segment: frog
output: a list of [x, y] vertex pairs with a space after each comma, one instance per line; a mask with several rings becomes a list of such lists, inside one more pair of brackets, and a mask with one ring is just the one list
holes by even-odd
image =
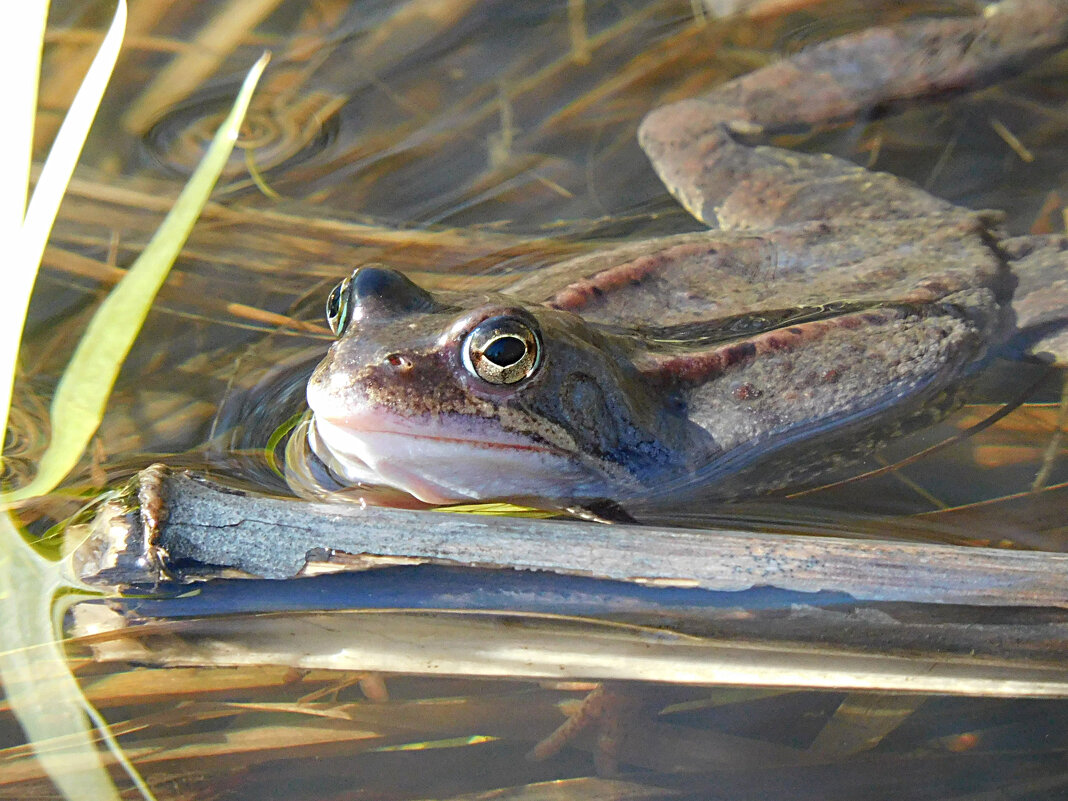
[[826, 154], [805, 154], [773, 145], [773, 135], [850, 119], [865, 110], [972, 89], [1028, 66], [1068, 42], [1068, 1], [1001, 0], [976, 16], [910, 20], [839, 37], [717, 86], [707, 94], [653, 108], [639, 125], [638, 140], [668, 192], [708, 230], [607, 245], [531, 272], [506, 277], [493, 291], [431, 291], [388, 265], [362, 264], [332, 290], [326, 314], [336, 339], [306, 384], [309, 413], [287, 445], [287, 480], [298, 495], [413, 508], [506, 500], [546, 509], [663, 508], [687, 502], [727, 501], [804, 485], [895, 438], [940, 420], [963, 401], [970, 379], [995, 353], [1035, 354], [1056, 365], [1068, 364], [1068, 239], [1062, 236], [1007, 237], [995, 213], [960, 208], [903, 179]]

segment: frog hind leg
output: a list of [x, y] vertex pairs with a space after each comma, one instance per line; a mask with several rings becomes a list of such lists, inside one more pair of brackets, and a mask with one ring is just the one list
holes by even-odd
[[1058, 366], [1068, 366], [1068, 235], [1046, 235], [1017, 237], [1000, 242], [1000, 246], [1010, 265], [1017, 281], [1012, 303], [1018, 334], [1014, 342], [1027, 351]]
[[713, 227], [728, 229], [765, 229], [799, 222], [847, 217], [855, 219], [903, 219], [961, 212], [910, 183], [884, 173], [875, 173], [829, 155], [807, 155], [774, 147], [749, 144], [752, 138], [852, 118], [862, 111], [909, 99], [942, 95], [978, 88], [1014, 72], [1068, 43], [1068, 0], [1002, 0], [977, 17], [919, 20], [864, 31], [832, 40], [727, 83], [707, 95], [659, 107], [646, 116], [639, 131], [639, 141], [667, 188], [692, 215]]

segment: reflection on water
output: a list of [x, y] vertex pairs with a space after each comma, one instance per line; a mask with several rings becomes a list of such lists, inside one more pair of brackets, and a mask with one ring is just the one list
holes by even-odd
[[[950, 698], [627, 685], [623, 691], [646, 690], [622, 753], [625, 772], [615, 777], [597, 777], [593, 769], [594, 736], [586, 732], [571, 748], [544, 762], [526, 759], [531, 748], [563, 720], [563, 710], [577, 703], [590, 687], [575, 683], [369, 675], [356, 672], [288, 669], [268, 666], [201, 670], [184, 668], [144, 669], [82, 677], [89, 693], [124, 735], [122, 741], [162, 798], [297, 799], [711, 799], [971, 799], [993, 792], [1004, 798], [1062, 799], [1068, 780], [1063, 763], [1068, 706], [1063, 702]], [[43, 785], [30, 779], [14, 797], [36, 797]], [[19, 767], [27, 780], [32, 771], [18, 759], [5, 770]]]
[[[217, 798], [220, 772], [242, 765], [222, 787], [236, 798], [252, 797], [284, 774], [289, 779], [269, 797], [468, 798], [710, 798], [791, 798], [964, 798], [996, 788], [1010, 797], [1059, 798], [1068, 781], [1064, 765], [1066, 702], [1034, 699], [1063, 689], [1064, 610], [989, 608], [908, 603], [860, 603], [844, 593], [787, 592], [762, 588], [736, 592], [654, 587], [576, 577], [416, 566], [285, 582], [225, 581], [205, 585], [202, 596], [79, 606], [76, 626], [97, 659], [85, 678], [91, 696], [110, 710], [113, 724], [131, 733], [124, 742], [151, 778], [177, 771], [190, 798]], [[552, 735], [596, 687], [586, 677], [613, 678], [595, 691], [612, 700], [552, 752]], [[949, 679], [950, 686], [1017, 698], [960, 698], [900, 693]], [[855, 692], [797, 692], [789, 684], [834, 684], [836, 670], [849, 673]], [[700, 687], [693, 682], [741, 670], [759, 687]], [[146, 657], [167, 671], [123, 667]], [[199, 778], [182, 762], [197, 751]], [[197, 673], [191, 665], [227, 666]], [[897, 691], [862, 692], [876, 685]]]
[[[599, 241], [680, 232], [697, 227], [663, 191], [634, 140], [644, 111], [753, 68], [805, 42], [916, 11], [902, 3], [756, 3], [758, 16], [697, 25], [690, 2], [530, 4], [425, 0], [173, 4], [143, 0], [133, 4], [126, 50], [48, 251], [27, 327], [19, 389], [47, 395], [96, 301], [144, 246], [195, 160], [232, 85], [265, 46], [276, 53], [250, 123], [247, 143], [194, 233], [124, 371], [97, 446], [77, 478], [86, 489], [123, 478], [162, 455], [172, 464], [199, 467], [272, 492], [286, 492], [260, 452], [273, 431], [300, 406], [304, 378], [330, 342], [321, 307], [331, 286], [355, 266], [376, 261], [416, 273], [427, 287], [492, 288], [506, 273], [529, 270], [590, 249]], [[365, 673], [291, 667], [287, 658], [260, 656], [268, 666], [161, 670], [147, 651], [124, 654], [117, 665], [82, 663], [83, 679], [163, 798], [469, 798], [502, 787], [496, 798], [988, 798], [1060, 798], [1068, 782], [1064, 761], [1067, 709], [1063, 701], [939, 698], [649, 686], [622, 751], [622, 779], [594, 777], [591, 732], [550, 760], [531, 764], [523, 756], [590, 687], [523, 680], [388, 676], [388, 700]], [[985, 373], [963, 413], [835, 477], [878, 469], [974, 426], [1007, 402], [1024, 404], [997, 424], [902, 469], [804, 496], [705, 511], [681, 522], [711, 526], [729, 518], [753, 529], [887, 532], [885, 516], [910, 514], [908, 537], [1065, 551], [1063, 446], [1041, 494], [1028, 492], [1048, 452], [1064, 375], [1002, 361]], [[1061, 104], [1068, 91], [1063, 58], [998, 88], [789, 142], [903, 174], [958, 204], [1004, 210], [1010, 232], [1061, 230], [1060, 187], [1068, 136]], [[45, 55], [39, 146], [52, 138], [110, 3], [69, 0], [52, 4], [53, 28]], [[20, 750], [21, 735], [3, 719], [11, 763], [0, 769], [0, 795], [23, 798], [50, 793]], [[40, 401], [26, 398], [13, 425], [27, 453], [7, 470], [28, 470], [39, 442]], [[1010, 125], [1031, 160], [1008, 145], [993, 120]], [[57, 500], [54, 517], [72, 511]]]
[[[626, 772], [614, 777], [597, 777], [593, 769], [594, 736], [587, 732], [572, 747], [546, 761], [530, 762], [527, 753], [563, 720], [562, 709], [579, 702], [590, 686], [572, 683], [386, 676], [387, 700], [381, 697], [376, 677], [347, 672], [262, 667], [218, 669], [207, 675], [191, 669], [145, 670], [86, 679], [90, 693], [116, 719], [132, 694], [139, 698], [138, 714], [121, 727], [135, 731], [123, 741], [164, 798], [301, 799], [345, 798], [448, 799], [813, 799], [965, 799], [993, 791], [1006, 798], [1062, 799], [1068, 779], [1063, 766], [1068, 705], [1063, 702], [950, 698], [627, 685], [626, 691], [646, 690], [621, 756]], [[195, 758], [196, 773], [182, 759]]]

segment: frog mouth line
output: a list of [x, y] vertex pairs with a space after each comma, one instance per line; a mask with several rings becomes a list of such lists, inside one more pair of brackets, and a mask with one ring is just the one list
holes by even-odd
[[529, 443], [497, 441], [483, 437], [459, 437], [425, 433], [420, 431], [378, 426], [373, 428], [354, 423], [351, 418], [332, 418], [316, 415], [314, 419], [317, 424], [323, 424], [342, 431], [351, 436], [370, 435], [381, 435], [402, 437], [407, 439], [431, 441], [441, 443], [451, 443], [462, 446], [491, 449], [524, 451], [557, 454], [559, 450], [550, 446]]

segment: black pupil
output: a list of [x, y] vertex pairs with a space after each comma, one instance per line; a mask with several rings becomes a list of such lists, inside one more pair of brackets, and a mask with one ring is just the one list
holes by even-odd
[[504, 336], [493, 341], [484, 349], [483, 354], [488, 360], [501, 367], [511, 366], [519, 362], [526, 353], [526, 344], [522, 339], [512, 336]]

